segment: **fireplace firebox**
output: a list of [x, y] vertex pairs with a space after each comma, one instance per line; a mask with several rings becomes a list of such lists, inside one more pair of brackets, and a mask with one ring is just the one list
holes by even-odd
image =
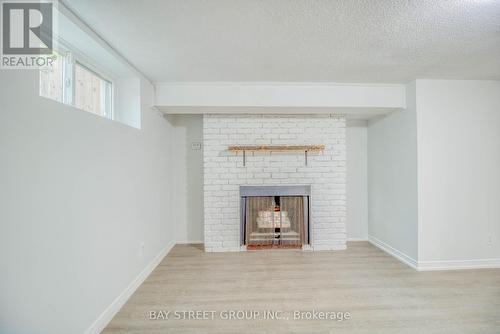
[[288, 248], [299, 248], [310, 243], [309, 237], [310, 235], [309, 216], [310, 202], [310, 186], [240, 186], [241, 210], [241, 244], [246, 245], [247, 249]]

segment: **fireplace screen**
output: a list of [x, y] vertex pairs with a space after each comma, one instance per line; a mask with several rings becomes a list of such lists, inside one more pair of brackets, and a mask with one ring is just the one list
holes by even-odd
[[307, 233], [306, 229], [307, 209], [304, 202], [307, 196], [252, 196], [246, 197], [245, 204], [245, 244], [249, 247], [276, 247], [291, 248], [300, 247], [308, 242], [306, 238]]

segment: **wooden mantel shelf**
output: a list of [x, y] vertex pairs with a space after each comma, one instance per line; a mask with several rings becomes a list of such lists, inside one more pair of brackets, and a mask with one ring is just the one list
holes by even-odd
[[228, 151], [237, 152], [243, 152], [243, 166], [247, 165], [246, 164], [246, 151], [253, 152], [304, 152], [305, 164], [307, 167], [308, 159], [308, 152], [311, 151], [316, 151], [316, 152], [324, 150], [325, 146], [323, 145], [264, 145], [242, 146], [237, 146], [233, 145], [228, 147]]
[[254, 152], [258, 151], [271, 152], [276, 152], [291, 151], [295, 152], [314, 151], [320, 151], [324, 150], [325, 146], [323, 145], [259, 145], [254, 146], [229, 146], [228, 149], [230, 151], [250, 151]]

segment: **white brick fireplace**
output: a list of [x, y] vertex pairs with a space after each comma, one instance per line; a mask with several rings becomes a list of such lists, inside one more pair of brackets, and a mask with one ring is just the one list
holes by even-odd
[[[238, 251], [242, 249], [240, 242], [240, 200], [239, 187], [245, 185], [311, 185], [310, 221], [311, 227], [311, 245], [314, 250], [330, 250], [345, 249], [346, 245], [346, 148], [345, 119], [342, 115], [204, 115], [203, 123], [204, 187], [204, 239], [206, 251]], [[324, 151], [309, 154], [306, 166], [304, 153], [281, 152], [246, 154], [246, 162], [244, 166], [242, 155], [227, 151], [229, 145], [308, 145], [318, 144], [325, 145]]]

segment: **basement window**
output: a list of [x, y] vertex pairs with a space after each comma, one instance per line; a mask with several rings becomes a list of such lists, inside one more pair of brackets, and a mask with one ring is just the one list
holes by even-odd
[[58, 28], [54, 38], [57, 45], [53, 53], [56, 57], [51, 68], [39, 70], [39, 95], [79, 109], [91, 114], [97, 115], [137, 129], [141, 128], [142, 107], [141, 100], [141, 84], [142, 80], [136, 71], [125, 60], [120, 57], [97, 36], [80, 20], [64, 6], [58, 6], [57, 15]]
[[111, 104], [112, 86], [111, 82], [105, 79], [101, 76], [80, 63], [76, 62], [75, 66], [74, 83], [74, 106], [82, 110], [89, 112], [111, 119], [113, 119], [112, 114]]
[[113, 87], [112, 82], [75, 58], [71, 52], [67, 52], [63, 55], [58, 53], [53, 66], [49, 69], [44, 69], [40, 71], [40, 96], [52, 99], [65, 104], [71, 105], [77, 108], [113, 120], [112, 98]]
[[57, 58], [53, 63], [52, 67], [46, 69], [40, 70], [40, 96], [52, 99], [57, 101], [63, 103], [63, 84], [64, 80], [63, 71], [63, 61], [61, 56], [57, 53]]

